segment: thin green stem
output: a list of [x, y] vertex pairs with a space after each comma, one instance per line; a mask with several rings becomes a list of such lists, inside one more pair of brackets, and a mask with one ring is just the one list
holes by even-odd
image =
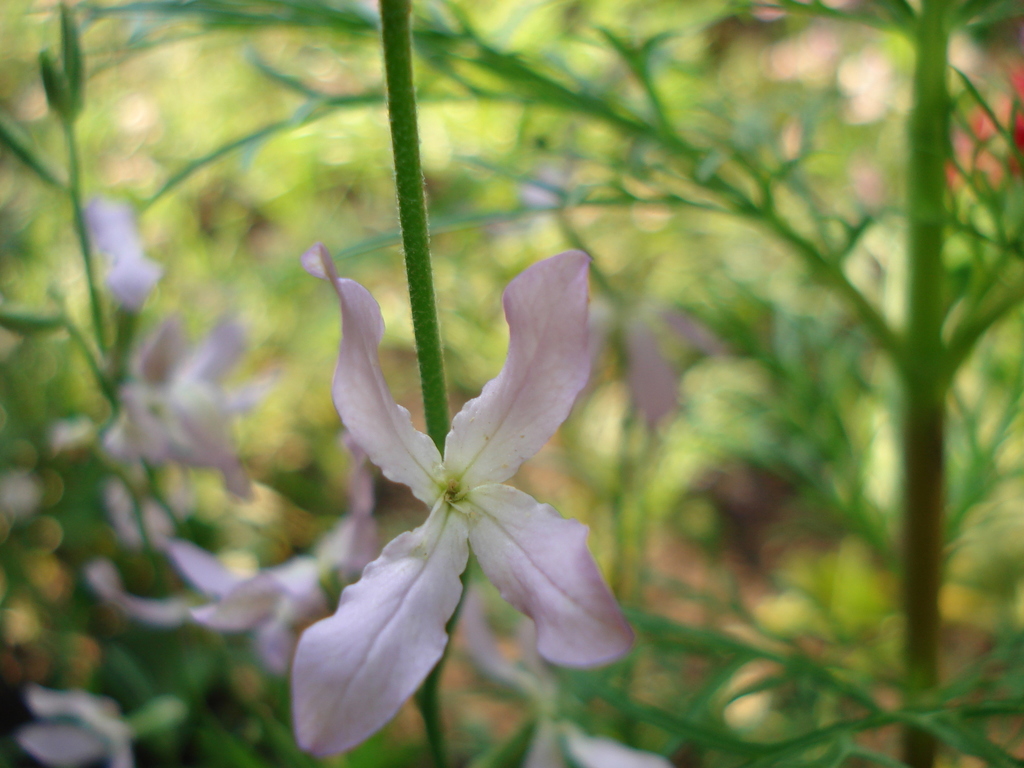
[[[388, 110], [394, 158], [398, 207], [422, 391], [427, 433], [442, 452], [449, 427], [449, 420], [442, 350], [434, 293], [429, 247], [429, 234], [423, 175], [420, 158], [415, 94], [412, 63], [411, 0], [381, 0], [382, 37], [385, 67]], [[439, 698], [440, 679], [446, 657], [445, 653], [427, 677], [416, 697], [423, 718], [432, 755], [436, 768], [446, 768], [448, 763]], [[449, 634], [459, 614], [457, 610], [448, 624]]]
[[63, 124], [67, 150], [69, 174], [67, 189], [73, 212], [74, 224], [85, 268], [92, 318], [97, 344], [101, 352], [105, 352], [107, 347], [100, 298], [97, 290], [91, 245], [84, 217], [81, 192], [80, 165], [74, 127], [71, 119], [64, 119]]
[[387, 103], [392, 137], [399, 215], [423, 397], [427, 432], [441, 451], [449, 428], [449, 417], [445, 384], [443, 358], [430, 261], [428, 224], [423, 175], [420, 159], [417, 117], [412, 65], [411, 0], [381, 0], [382, 33], [387, 89]]
[[[909, 217], [907, 327], [902, 370], [903, 395], [904, 549], [903, 606], [906, 624], [906, 707], [924, 706], [940, 681], [940, 639], [941, 621], [939, 596], [942, 580], [945, 492], [944, 458], [947, 352], [941, 336], [945, 314], [943, 252], [945, 219], [945, 162], [948, 155], [948, 134], [950, 103], [947, 80], [948, 0], [924, 0], [916, 31], [917, 56], [914, 79], [914, 103], [909, 122], [908, 210]], [[935, 736], [910, 723], [904, 730], [904, 761], [913, 768], [933, 768], [936, 751]]]

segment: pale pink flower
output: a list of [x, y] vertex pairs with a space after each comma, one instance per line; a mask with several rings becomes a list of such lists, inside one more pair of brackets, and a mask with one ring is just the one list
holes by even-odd
[[196, 622], [216, 631], [225, 632], [255, 631], [257, 651], [268, 670], [277, 674], [286, 673], [294, 649], [297, 629], [326, 613], [327, 605], [319, 584], [319, 569], [313, 557], [296, 557], [278, 566], [262, 570], [249, 578], [230, 571], [213, 555], [188, 541], [172, 539], [167, 549], [171, 562], [182, 576], [198, 591], [213, 599], [211, 603], [192, 609], [192, 617]]
[[333, 283], [341, 305], [343, 333], [333, 385], [333, 400], [347, 429], [389, 479], [405, 484], [432, 510], [423, 526], [394, 538], [358, 581], [343, 591], [336, 614], [310, 627], [300, 639], [293, 667], [293, 709], [297, 740], [302, 747], [321, 756], [348, 750], [385, 725], [440, 659], [448, 640], [445, 626], [458, 604], [470, 544], [482, 568], [507, 601], [536, 621], [539, 653], [556, 664], [584, 667], [610, 662], [628, 652], [634, 637], [586, 546], [588, 528], [503, 482], [546, 443], [567, 415], [589, 375], [586, 322], [588, 256], [573, 250], [532, 265], [507, 287], [503, 300], [510, 331], [509, 355], [500, 374], [454, 418], [443, 458], [429, 437], [413, 428], [408, 411], [395, 403], [377, 359], [384, 326], [378, 305], [361, 284], [338, 277], [326, 248], [318, 243], [302, 257], [306, 270]]
[[533, 623], [525, 619], [520, 625], [518, 635], [521, 662], [513, 663], [501, 653], [485, 615], [482, 599], [476, 590], [470, 589], [465, 599], [461, 624], [467, 651], [478, 668], [488, 676], [517, 690], [531, 702], [537, 722], [522, 768], [567, 768], [566, 756], [570, 757], [573, 765], [582, 768], [671, 768], [671, 763], [663, 757], [652, 753], [627, 747], [611, 739], [587, 735], [559, 714], [557, 681], [551, 670], [533, 651], [535, 633]]
[[100, 558], [89, 562], [85, 567], [84, 572], [86, 581], [95, 594], [103, 600], [117, 607], [129, 617], [141, 623], [156, 627], [169, 628], [180, 626], [190, 618], [190, 607], [187, 601], [180, 597], [158, 598], [145, 598], [132, 595], [125, 590], [123, 582], [113, 563], [109, 560]]
[[107, 275], [106, 283], [111, 292], [124, 309], [134, 313], [139, 311], [156, 283], [163, 274], [163, 267], [147, 258], [144, 253], [135, 220], [134, 212], [130, 205], [101, 198], [95, 198], [84, 209], [85, 220], [94, 248], [110, 257], [110, 269]]
[[316, 547], [316, 559], [324, 566], [336, 571], [343, 577], [357, 576], [368, 563], [375, 559], [380, 552], [377, 524], [372, 515], [375, 504], [373, 477], [368, 468], [367, 455], [346, 432], [342, 439], [350, 454], [350, 467], [347, 490], [349, 506], [347, 515], [343, 516], [333, 528], [325, 534]]
[[81, 690], [58, 691], [31, 684], [25, 689], [24, 702], [37, 720], [21, 727], [16, 733], [16, 739], [22, 748], [42, 764], [59, 768], [90, 765], [102, 759], [109, 768], [132, 768], [134, 764], [131, 746], [133, 735], [132, 729], [124, 720], [117, 705], [112, 699], [93, 695]]
[[233, 415], [252, 407], [258, 400], [267, 385], [258, 383], [230, 393], [223, 389], [221, 381], [242, 355], [245, 346], [244, 329], [234, 320], [222, 320], [199, 346], [189, 351], [181, 319], [175, 316], [164, 321], [138, 352], [133, 361], [132, 379], [120, 389], [122, 412], [119, 419], [104, 437], [104, 447], [113, 457], [125, 461], [146, 460], [154, 464], [176, 462], [191, 466], [216, 468], [222, 472], [227, 488], [236, 495], [247, 498], [251, 492], [249, 480], [238, 459], [230, 438], [230, 420]]

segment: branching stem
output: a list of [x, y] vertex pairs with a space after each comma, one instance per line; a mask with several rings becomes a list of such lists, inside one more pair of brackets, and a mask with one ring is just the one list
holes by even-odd
[[[903, 389], [904, 553], [903, 601], [906, 624], [906, 706], [924, 706], [939, 682], [940, 618], [939, 596], [942, 580], [945, 491], [944, 458], [945, 415], [948, 378], [945, 371], [948, 352], [941, 337], [945, 312], [943, 259], [946, 185], [945, 181], [950, 103], [947, 80], [948, 0], [923, 0], [916, 31], [917, 56], [914, 79], [914, 102], [909, 125], [908, 214], [909, 218], [907, 320], [906, 340], [901, 368]], [[909, 724], [904, 733], [904, 761], [913, 768], [933, 768], [937, 743], [933, 735]]]

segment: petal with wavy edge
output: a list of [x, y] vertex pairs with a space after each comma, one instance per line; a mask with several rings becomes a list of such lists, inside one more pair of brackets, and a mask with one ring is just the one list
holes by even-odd
[[588, 350], [587, 311], [588, 292], [587, 281], [589, 257], [581, 251], [568, 251], [532, 265], [513, 280], [504, 291], [503, 304], [511, 335], [506, 363], [497, 377], [486, 384], [480, 396], [466, 404], [454, 420], [445, 448], [445, 468], [462, 478], [464, 487], [500, 482], [512, 476], [524, 460], [537, 453], [567, 417], [578, 393], [588, 381], [590, 366]]
[[557, 729], [551, 721], [545, 719], [540, 721], [537, 726], [530, 746], [523, 763], [523, 768], [565, 768], [566, 764], [562, 752]]
[[212, 597], [224, 597], [246, 578], [230, 572], [216, 556], [189, 541], [178, 539], [169, 542], [166, 550], [176, 571], [198, 591]]
[[435, 479], [442, 458], [429, 437], [414, 428], [408, 411], [394, 401], [379, 364], [378, 349], [385, 329], [379, 307], [367, 290], [355, 281], [339, 278], [329, 254], [323, 244], [317, 243], [303, 255], [302, 262], [307, 271], [318, 277], [329, 276], [339, 298], [342, 317], [342, 337], [332, 388], [334, 403], [344, 424], [355, 440], [389, 479], [407, 485], [419, 499], [432, 506], [440, 494], [440, 486]]
[[18, 730], [15, 737], [19, 745], [34, 758], [45, 765], [59, 767], [88, 765], [108, 755], [109, 749], [104, 740], [92, 732], [82, 727], [68, 723], [29, 723]]
[[190, 354], [182, 366], [180, 374], [184, 377], [216, 382], [223, 378], [231, 368], [235, 366], [244, 353], [246, 345], [246, 330], [240, 323], [230, 318], [225, 318], [218, 323], [199, 346]]
[[423, 526], [392, 539], [379, 558], [366, 567], [360, 580], [343, 591], [336, 614], [309, 627], [300, 639], [292, 669], [294, 723], [297, 741], [306, 750], [321, 757], [351, 749], [385, 725], [417, 688], [443, 654], [448, 638], [444, 627], [457, 606], [462, 589], [459, 577], [468, 560], [467, 533], [464, 519], [439, 503]]
[[254, 629], [269, 620], [284, 597], [282, 588], [268, 573], [261, 573], [239, 584], [218, 601], [193, 609], [192, 615], [196, 622], [216, 631], [225, 632], [236, 632]]
[[629, 651], [634, 637], [586, 545], [588, 528], [575, 520], [562, 518], [551, 506], [540, 503], [525, 493], [506, 485], [489, 484], [472, 489], [458, 507], [466, 509], [472, 521], [469, 534], [471, 545], [483, 570], [508, 602], [534, 620], [537, 630], [537, 650], [547, 661], [564, 666], [589, 667], [613, 661]]
[[574, 728], [567, 728], [565, 736], [566, 749], [573, 762], [583, 768], [672, 768], [672, 763], [662, 756], [628, 747], [608, 738], [588, 736]]

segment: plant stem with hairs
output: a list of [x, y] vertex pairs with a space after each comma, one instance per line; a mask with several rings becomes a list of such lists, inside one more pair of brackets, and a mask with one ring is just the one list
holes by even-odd
[[[381, 0], [382, 35], [387, 91], [387, 103], [393, 148], [398, 207], [423, 399], [427, 432], [441, 453], [449, 427], [449, 419], [441, 342], [434, 293], [429, 247], [429, 236], [423, 174], [420, 160], [416, 105], [412, 66], [411, 0]], [[443, 656], [425, 680], [416, 698], [422, 714], [435, 766], [443, 768], [448, 764], [438, 697], [440, 677], [446, 656]], [[449, 634], [458, 617], [457, 609], [448, 624]]]

